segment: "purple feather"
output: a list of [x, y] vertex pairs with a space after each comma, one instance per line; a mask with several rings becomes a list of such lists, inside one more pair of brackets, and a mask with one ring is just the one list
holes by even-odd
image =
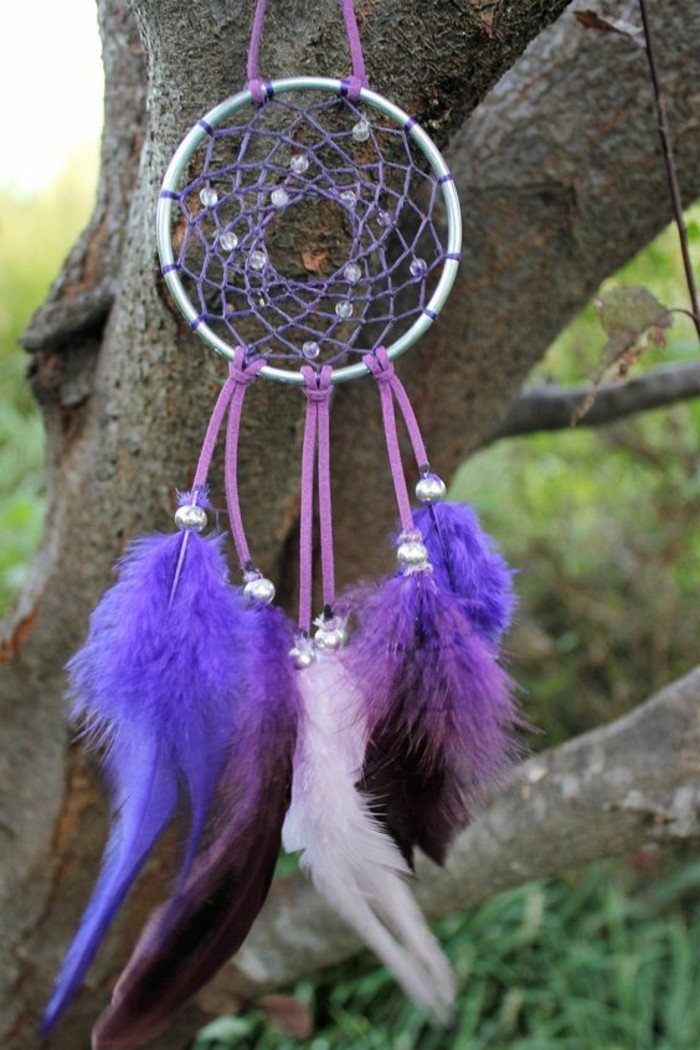
[[415, 845], [441, 864], [457, 831], [468, 823], [473, 808], [484, 803], [492, 790], [505, 782], [512, 760], [521, 751], [513, 731], [522, 723], [511, 696], [512, 682], [497, 660], [494, 648], [475, 629], [460, 600], [441, 588], [428, 570], [393, 577], [371, 594], [359, 610], [360, 631], [345, 659], [367, 698], [368, 740], [360, 786], [372, 800], [376, 811], [410, 863]]
[[414, 515], [416, 528], [421, 531], [437, 585], [452, 592], [464, 601], [465, 609], [476, 630], [487, 639], [497, 641], [507, 629], [511, 621], [516, 602], [512, 581], [513, 573], [502, 556], [495, 548], [495, 542], [480, 526], [477, 516], [469, 505], [462, 503], [430, 503]]
[[265, 900], [278, 858], [282, 825], [290, 800], [292, 762], [300, 700], [294, 671], [287, 654], [293, 638], [281, 612], [265, 607], [251, 610], [250, 653], [245, 699], [215, 800], [211, 845], [198, 859], [184, 888], [154, 914], [118, 983], [111, 1004], [98, 1022], [93, 1037], [93, 1050], [127, 1050], [160, 1033], [172, 1015], [185, 1004], [240, 947]]
[[188, 532], [146, 537], [135, 542], [119, 565], [119, 579], [105, 594], [91, 618], [87, 642], [68, 664], [74, 716], [83, 718], [91, 745], [106, 748], [105, 769], [111, 788], [112, 827], [98, 883], [64, 963], [45, 1016], [44, 1030], [48, 1032], [80, 985], [106, 931], [161, 831], [176, 810], [179, 795], [185, 794], [191, 813], [189, 840], [183, 864], [185, 871], [191, 861], [235, 726], [236, 705], [249, 615], [237, 591], [228, 585], [221, 537], [205, 538]]

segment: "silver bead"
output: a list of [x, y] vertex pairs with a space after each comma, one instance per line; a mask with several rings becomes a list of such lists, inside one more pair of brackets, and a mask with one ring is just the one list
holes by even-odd
[[244, 596], [248, 602], [258, 604], [266, 605], [271, 603], [274, 599], [276, 591], [273, 582], [264, 577], [258, 577], [247, 582], [244, 587]]
[[316, 631], [314, 638], [314, 647], [323, 651], [336, 651], [343, 647], [347, 639], [347, 633], [344, 625], [338, 625], [326, 627], [322, 626]]
[[426, 568], [428, 565], [428, 556], [426, 548], [423, 543], [413, 540], [409, 540], [400, 544], [397, 550], [397, 559], [400, 565], [405, 568], [414, 570]]
[[361, 268], [356, 262], [349, 262], [344, 268], [343, 275], [349, 283], [354, 284], [359, 280], [362, 274]]
[[195, 504], [187, 504], [179, 507], [174, 516], [174, 520], [178, 529], [182, 531], [190, 531], [198, 533], [202, 532], [206, 528], [208, 520], [206, 512], [199, 506]]
[[298, 670], [303, 670], [311, 666], [315, 659], [315, 653], [309, 641], [301, 640], [289, 650], [289, 655], [292, 660], [294, 667]]
[[348, 319], [352, 316], [354, 309], [353, 304], [347, 300], [339, 300], [335, 306], [335, 312], [338, 317], [344, 320]]
[[444, 499], [446, 494], [446, 486], [444, 482], [438, 475], [432, 474], [428, 474], [420, 479], [415, 486], [415, 493], [418, 500], [423, 503], [430, 503], [440, 501]]

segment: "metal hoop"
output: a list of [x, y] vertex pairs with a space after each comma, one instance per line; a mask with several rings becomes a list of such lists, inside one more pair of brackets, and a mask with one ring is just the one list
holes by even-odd
[[[163, 275], [169, 290], [179, 309], [200, 339], [222, 356], [233, 360], [235, 348], [222, 339], [199, 317], [180, 279], [172, 248], [172, 208], [182, 176], [194, 154], [211, 133], [207, 129], [215, 128], [239, 110], [255, 103], [250, 90], [244, 90], [210, 110], [184, 137], [171, 160], [162, 183], [156, 218], [157, 244]], [[446, 301], [456, 276], [462, 236], [461, 212], [457, 193], [449, 171], [442, 156], [426, 132], [406, 113], [384, 97], [364, 88], [360, 92], [359, 101], [377, 110], [405, 130], [427, 160], [438, 181], [447, 216], [447, 255], [438, 282], [428, 303], [408, 330], [386, 348], [389, 358], [394, 359], [406, 351], [430, 328]], [[268, 88], [271, 96], [294, 91], [324, 91], [340, 95], [344, 87], [342, 81], [320, 77], [295, 77], [272, 82]], [[300, 385], [305, 381], [299, 372], [265, 365], [258, 374], [275, 381]], [[368, 370], [359, 362], [333, 370], [332, 383], [340, 383], [366, 375]]]

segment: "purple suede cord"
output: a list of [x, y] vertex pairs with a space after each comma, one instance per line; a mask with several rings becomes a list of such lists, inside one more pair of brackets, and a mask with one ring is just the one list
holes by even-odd
[[[359, 96], [360, 89], [367, 85], [363, 53], [352, 0], [340, 0], [347, 36], [352, 65], [352, 76], [347, 80], [349, 98], [355, 102]], [[260, 106], [265, 100], [266, 94], [264, 82], [261, 78], [259, 68], [260, 47], [267, 0], [257, 0], [254, 15], [249, 46], [247, 65], [248, 86], [256, 103]]]
[[264, 102], [265, 96], [259, 70], [259, 59], [262, 31], [266, 7], [266, 0], [257, 0], [252, 27], [247, 60], [247, 68], [248, 86], [256, 103], [260, 105]]
[[[198, 505], [200, 500], [205, 495], [208, 476], [219, 433], [224, 419], [235, 390], [235, 383], [229, 377], [224, 384], [219, 394], [208, 425], [196, 468], [191, 490], [191, 501], [194, 505]], [[185, 531], [182, 537], [182, 541], [171, 587], [168, 609], [170, 608], [180, 579], [190, 533]]]
[[300, 571], [299, 630], [308, 634], [311, 628], [313, 589], [313, 511], [316, 443], [318, 438], [319, 511], [324, 606], [332, 606], [334, 602], [334, 573], [330, 476], [330, 448], [329, 403], [332, 390], [332, 369], [326, 365], [318, 375], [309, 366], [301, 368], [305, 381], [304, 393], [307, 399], [307, 407], [303, 442], [300, 507]]
[[307, 407], [303, 440], [300, 501], [299, 579], [299, 630], [309, 634], [311, 626], [313, 554], [312, 543], [312, 528], [314, 485], [314, 451], [317, 407], [315, 402], [308, 401]]
[[239, 346], [235, 352], [234, 360], [229, 365], [229, 382], [233, 389], [227, 427], [225, 458], [225, 483], [228, 511], [234, 543], [240, 565], [244, 574], [250, 570], [251, 558], [243, 524], [238, 491], [238, 449], [242, 409], [248, 386], [256, 377], [264, 363], [259, 359], [246, 366], [244, 350]]
[[196, 503], [206, 485], [209, 472], [219, 432], [230, 403], [234, 389], [234, 384], [229, 377], [224, 384], [219, 394], [209, 422], [199, 457], [192, 485], [193, 502]]
[[378, 360], [378, 352], [364, 356], [363, 362], [374, 377], [377, 383], [380, 397], [386, 444], [402, 530], [406, 532], [413, 531], [414, 525], [408, 489], [402, 463], [395, 418], [393, 382], [394, 376], [393, 365], [384, 354], [384, 361]]
[[317, 402], [318, 450], [319, 514], [322, 572], [322, 588], [324, 608], [332, 608], [335, 603], [335, 582], [332, 513], [330, 453], [330, 402], [332, 369], [322, 370], [319, 379], [319, 387], [324, 384], [323, 392], [327, 395]]
[[363, 53], [353, 4], [353, 0], [340, 0], [346, 30], [352, 65], [352, 75], [348, 83], [348, 97], [353, 101], [357, 100], [361, 88], [367, 86], [367, 80]]
[[391, 377], [389, 383], [404, 420], [419, 471], [422, 471], [429, 466], [426, 448], [424, 443], [416, 415], [404, 386], [394, 370], [393, 365], [389, 360], [385, 348], [379, 348], [375, 355], [383, 367], [388, 367], [391, 371]]

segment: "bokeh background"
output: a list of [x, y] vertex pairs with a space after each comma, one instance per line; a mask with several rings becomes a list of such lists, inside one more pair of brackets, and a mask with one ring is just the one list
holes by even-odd
[[[543, 730], [534, 747], [547, 747], [617, 716], [696, 664], [700, 623], [700, 402], [690, 402], [610, 426], [500, 441], [471, 458], [454, 479], [451, 495], [471, 501], [519, 570], [520, 611], [507, 646], [529, 719]], [[443, 1050], [698, 1050], [700, 1035], [700, 859], [649, 852], [526, 886], [444, 921], [437, 927], [457, 970], [462, 990], [454, 1023], [448, 1031], [434, 1029], [405, 1001], [383, 969], [364, 956], [290, 992], [297, 1001], [282, 1008], [287, 1035], [271, 1025], [264, 1011], [218, 1020], [201, 1034], [196, 1050], [309, 1048], [313, 1050]], [[25, 377], [28, 362], [17, 341], [90, 213], [96, 185], [102, 86], [94, 0], [33, 0], [31, 20], [21, 4], [6, 8], [0, 40], [0, 97], [5, 141], [13, 143], [0, 160], [0, 616], [20, 586], [41, 534], [44, 510], [42, 426]], [[605, 338], [592, 304], [558, 337], [531, 382], [587, 383], [598, 369]], [[688, 305], [675, 229], [668, 229], [607, 283], [644, 285], [669, 308]], [[637, 375], [659, 363], [693, 359], [699, 348], [690, 322], [679, 313], [665, 347], [648, 347], [632, 370]], [[694, 263], [700, 267], [700, 206], [687, 213]], [[41, 135], [26, 114], [41, 113]]]

